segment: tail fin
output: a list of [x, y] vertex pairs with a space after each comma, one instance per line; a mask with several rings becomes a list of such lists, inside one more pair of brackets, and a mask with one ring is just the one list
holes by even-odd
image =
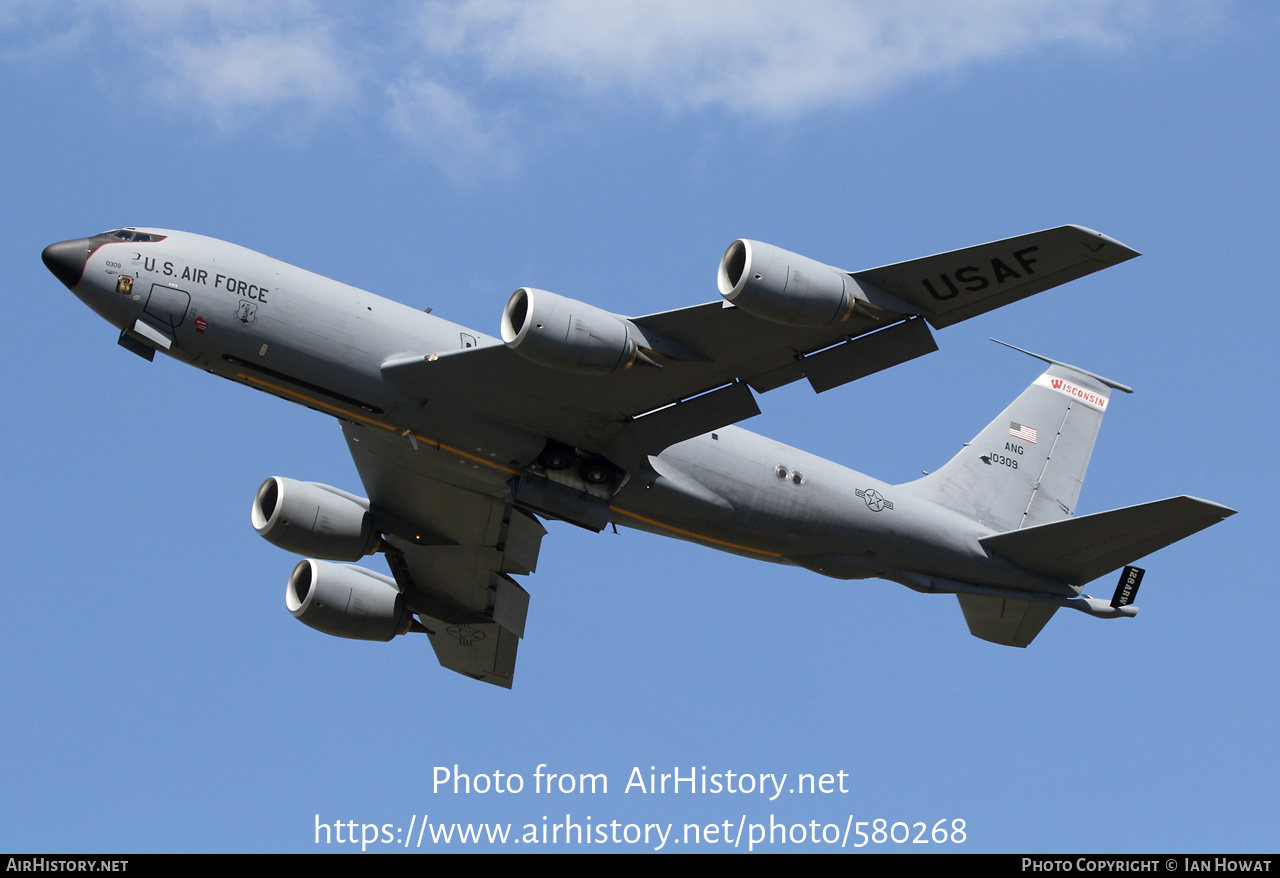
[[[1184, 496], [1072, 518], [1111, 390], [1131, 391], [1128, 387], [1073, 366], [1023, 351], [1051, 364], [1047, 370], [953, 459], [933, 474], [899, 487], [955, 511], [998, 531], [978, 540], [985, 549], [1025, 570], [1078, 588], [1090, 581], [1220, 521], [1235, 512], [1222, 505]], [[1131, 604], [1143, 571], [1127, 566], [1111, 603], [1082, 594], [1075, 597], [1052, 596], [1046, 593], [994, 589], [978, 584], [952, 583], [971, 633], [982, 640], [1018, 647], [1029, 645], [1062, 605], [1105, 619], [1135, 616], [1138, 609]]]
[[1132, 393], [1130, 388], [1073, 366], [1023, 351], [1052, 365], [953, 459], [930, 475], [903, 486], [918, 495], [970, 517], [998, 531], [1010, 531], [1072, 517], [1112, 388]]

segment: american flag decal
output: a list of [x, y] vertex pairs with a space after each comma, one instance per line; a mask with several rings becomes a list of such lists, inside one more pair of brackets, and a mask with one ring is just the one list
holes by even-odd
[[1035, 444], [1037, 440], [1037, 431], [1035, 428], [1014, 422], [1010, 422], [1010, 435], [1016, 438]]

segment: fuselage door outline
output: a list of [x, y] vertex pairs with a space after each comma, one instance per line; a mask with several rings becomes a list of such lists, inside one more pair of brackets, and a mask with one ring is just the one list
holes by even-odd
[[175, 328], [182, 324], [191, 305], [191, 295], [183, 290], [161, 283], [153, 283], [143, 312], [160, 321], [168, 327]]

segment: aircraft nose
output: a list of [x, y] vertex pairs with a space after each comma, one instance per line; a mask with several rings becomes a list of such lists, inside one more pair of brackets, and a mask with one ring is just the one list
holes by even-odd
[[81, 238], [51, 244], [42, 251], [42, 260], [46, 266], [57, 279], [71, 290], [80, 282], [88, 258], [95, 248], [89, 238]]

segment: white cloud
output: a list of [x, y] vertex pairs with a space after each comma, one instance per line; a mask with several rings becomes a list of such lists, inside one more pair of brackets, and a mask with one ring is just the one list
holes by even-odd
[[1098, 47], [1120, 45], [1151, 10], [1147, 3], [1134, 0], [1076, 0], [1068, 5], [1054, 0], [900, 0], [891, 4], [873, 0], [808, 0], [799, 4], [774, 0], [618, 0], [604, 4], [583, 0], [551, 0], [530, 4], [517, 0], [465, 0], [429, 4], [421, 20], [423, 46], [430, 54], [474, 58], [491, 77], [538, 76], [574, 81], [586, 94], [622, 90], [678, 110], [720, 105], [738, 112], [780, 118], [858, 102], [922, 75], [959, 68], [967, 64], [1065, 43]]
[[0, 64], [57, 63], [55, 55], [97, 58], [103, 81], [114, 81], [120, 50], [128, 52], [132, 78], [179, 112], [195, 115], [234, 132], [265, 115], [283, 118], [277, 131], [341, 111], [379, 119], [455, 179], [513, 170], [515, 163], [514, 117], [528, 123], [542, 93], [564, 103], [624, 100], [685, 114], [717, 107], [767, 124], [863, 102], [918, 79], [1056, 46], [1113, 49], [1150, 34], [1189, 29], [1231, 5], [1227, 0], [960, 0], [609, 0], [431, 0], [345, 6], [299, 0], [70, 0], [59, 14], [36, 0], [10, 0], [0, 7]]
[[175, 40], [156, 53], [157, 60], [174, 74], [160, 89], [162, 95], [175, 103], [193, 102], [212, 111], [221, 124], [233, 124], [238, 114], [293, 104], [313, 113], [323, 113], [356, 95], [356, 78], [338, 54], [331, 39], [323, 31], [225, 33], [201, 43]]
[[358, 90], [356, 64], [331, 35], [337, 23], [313, 3], [301, 0], [128, 0], [126, 5], [128, 24], [142, 35], [141, 48], [165, 73], [159, 94], [171, 102], [206, 109], [221, 126], [232, 127], [247, 116], [287, 106], [300, 109], [310, 115], [323, 114], [354, 97]]
[[73, 54], [103, 83], [118, 83], [122, 77], [184, 111], [196, 113], [222, 127], [232, 128], [265, 112], [287, 107], [309, 117], [321, 115], [358, 95], [361, 70], [360, 59], [332, 35], [345, 22], [307, 0], [71, 0], [56, 5], [30, 0], [0, 0], [0, 63], [25, 67], [62, 64], [61, 59]]
[[77, 50], [92, 34], [92, 27], [86, 16], [78, 14], [79, 6], [58, 7], [35, 0], [0, 0], [0, 64], [29, 68], [51, 63], [57, 64], [59, 59]]
[[400, 82], [389, 89], [391, 105], [386, 116], [392, 129], [419, 148], [440, 170], [457, 182], [469, 182], [481, 176], [508, 174], [514, 170], [515, 160], [505, 121], [499, 114], [482, 114], [459, 92], [429, 79]]

